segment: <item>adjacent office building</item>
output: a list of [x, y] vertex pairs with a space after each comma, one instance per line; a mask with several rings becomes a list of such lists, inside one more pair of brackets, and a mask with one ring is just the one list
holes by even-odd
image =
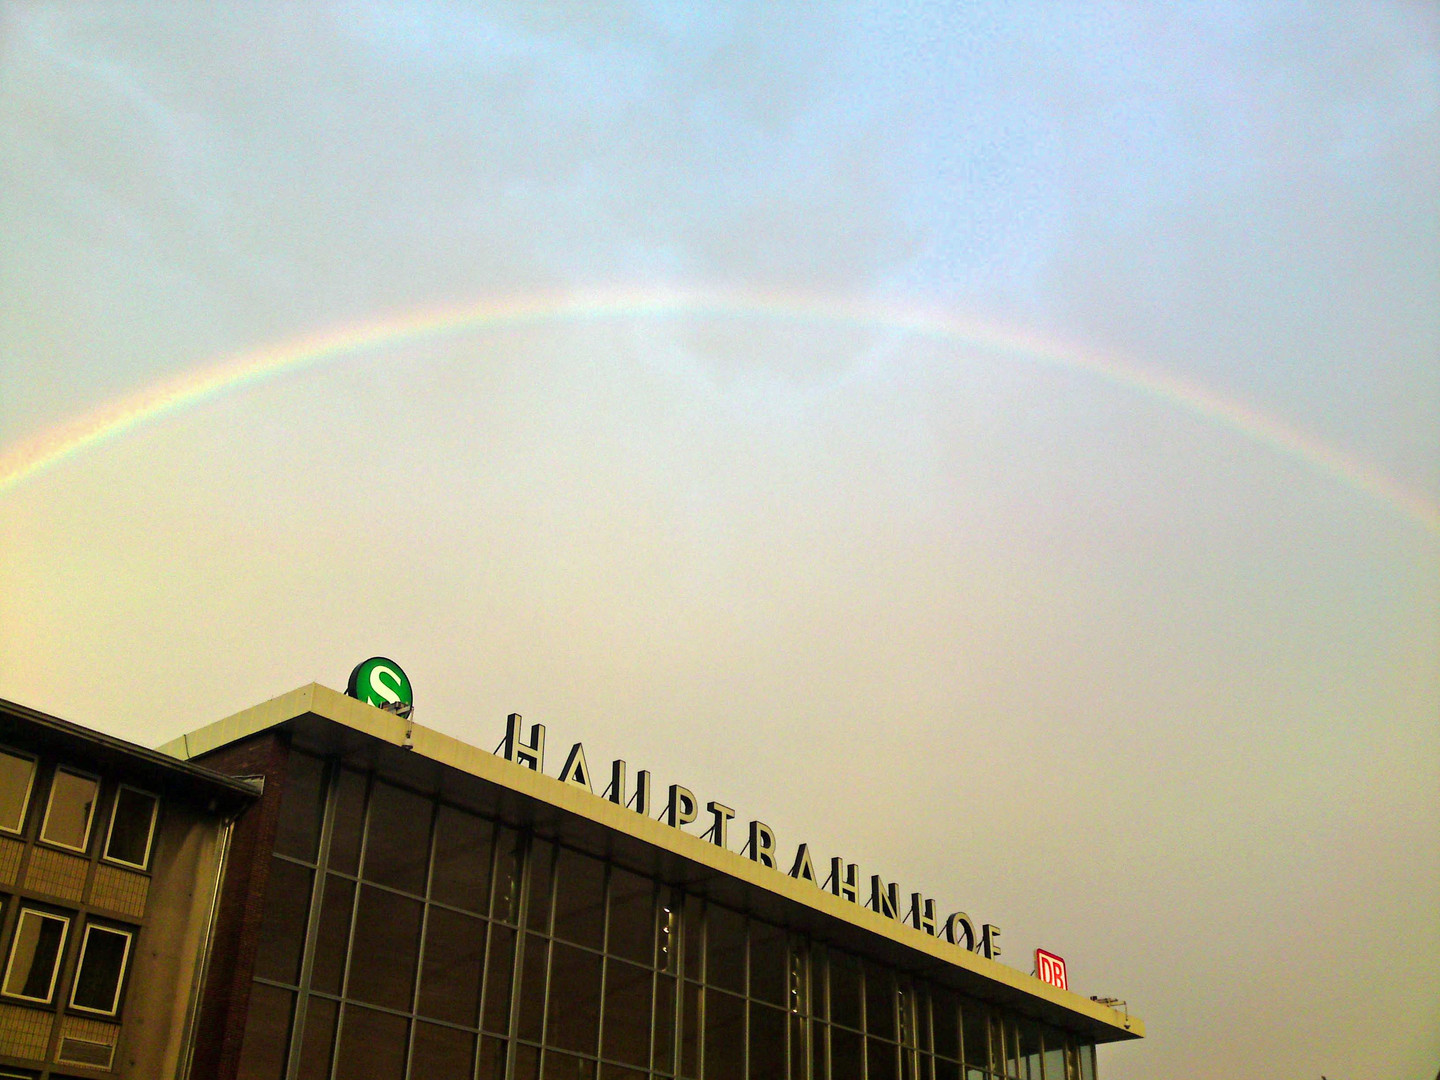
[[[263, 795], [235, 824], [202, 992], [195, 1006], [189, 1076], [211, 1080], [918, 1080], [1094, 1080], [1096, 1045], [1143, 1036], [1140, 1020], [947, 941], [925, 910], [909, 926], [877, 879], [870, 909], [847, 879], [824, 889], [804, 857], [787, 873], [752, 826], [747, 855], [727, 836], [728, 808], [713, 804], [709, 839], [678, 827], [697, 814], [693, 795], [672, 788], [664, 808], [651, 804], [647, 777], [610, 771], [610, 799], [579, 751], [543, 767], [544, 733], [514, 724], [501, 756], [313, 684], [188, 735], [162, 748], [201, 775], [263, 778]], [[109, 1018], [122, 1048], [132, 1021], [151, 1030], [132, 969], [127, 1002], [122, 957], [156, 933], [144, 910], [95, 907], [100, 872], [144, 875], [158, 892], [165, 831], [147, 856], [142, 797], [165, 801], [155, 819], [221, 822], [230, 811], [217, 806], [209, 818], [161, 790], [160, 780], [49, 751], [32, 757], [21, 747], [18, 775], [30, 760], [36, 780], [29, 816], [5, 803], [25, 858], [84, 850], [86, 884], [71, 899], [21, 890], [6, 902], [4, 940], [20, 975], [6, 974], [4, 1009], [40, 1012], [61, 1029], [78, 1015]], [[78, 812], [37, 808], [71, 784], [66, 771], [95, 778], [96, 837], [81, 838]], [[213, 861], [194, 864], [194, 883], [213, 873]]]

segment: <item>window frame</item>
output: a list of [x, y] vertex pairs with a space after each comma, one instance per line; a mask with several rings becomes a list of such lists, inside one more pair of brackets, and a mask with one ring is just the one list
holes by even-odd
[[7, 834], [15, 836], [23, 836], [39, 770], [39, 759], [37, 755], [0, 744], [0, 751], [11, 756], [31, 761], [31, 769], [29, 779], [20, 809], [18, 826], [13, 828], [0, 823], [0, 834]]
[[[112, 807], [104, 841], [101, 847], [101, 860], [108, 863], [135, 870], [144, 871], [148, 870], [149, 860], [153, 852], [154, 840], [157, 829], [161, 803], [161, 797], [157, 794], [123, 782], [118, 784], [112, 802]], [[152, 809], [143, 859], [141, 863], [133, 863], [108, 854], [118, 811], [121, 794], [127, 790], [146, 797], [152, 800]]]
[[[35, 907], [21, 905], [11, 937], [3, 978], [0, 982], [0, 996], [30, 1003], [48, 1005], [54, 1002], [57, 984], [64, 962], [69, 930], [74, 917]], [[47, 996], [43, 998], [37, 998], [8, 990], [15, 957], [15, 950], [20, 934], [20, 928], [27, 914], [60, 921], [63, 927], [51, 975]]]
[[[123, 991], [128, 973], [128, 965], [135, 937], [135, 930], [93, 921], [87, 919], [71, 982], [68, 1009], [91, 1015], [113, 1017], [118, 1016]], [[77, 1004], [75, 999], [84, 965], [92, 929], [123, 936], [126, 940], [118, 978], [115, 985], [111, 1008], [107, 1011]]]
[[62, 772], [72, 776], [93, 780], [96, 786], [95, 804], [99, 804], [103, 788], [102, 777], [71, 766], [57, 764], [52, 773], [50, 786], [46, 801], [46, 808], [37, 839], [40, 843], [64, 850], [86, 855], [93, 835], [96, 814], [93, 806], [86, 824], [85, 835], [81, 845], [77, 847], [46, 837], [46, 833], [51, 811], [53, 807], [53, 798], [56, 788], [55, 778]]

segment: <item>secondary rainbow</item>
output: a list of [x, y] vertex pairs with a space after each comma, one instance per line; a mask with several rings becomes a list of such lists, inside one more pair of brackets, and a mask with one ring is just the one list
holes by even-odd
[[1254, 407], [1166, 373], [1095, 352], [1046, 341], [1031, 333], [962, 319], [946, 313], [850, 299], [799, 295], [758, 295], [729, 291], [605, 290], [489, 300], [467, 305], [418, 310], [368, 323], [323, 331], [245, 353], [162, 380], [20, 443], [0, 456], [0, 497], [11, 493], [23, 482], [92, 447], [204, 401], [289, 372], [340, 361], [384, 348], [447, 335], [552, 323], [688, 317], [766, 319], [907, 333], [959, 347], [978, 348], [1023, 362], [1084, 371], [1099, 379], [1152, 397], [1260, 442], [1384, 503], [1430, 531], [1440, 534], [1440, 508], [1371, 466]]

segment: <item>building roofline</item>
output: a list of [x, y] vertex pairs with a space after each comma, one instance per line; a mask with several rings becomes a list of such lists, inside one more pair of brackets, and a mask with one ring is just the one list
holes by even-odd
[[961, 948], [746, 857], [592, 793], [357, 700], [319, 684], [312, 683], [162, 744], [159, 751], [183, 760], [199, 757], [244, 739], [307, 718], [326, 720], [650, 845], [660, 851], [878, 937], [903, 948], [926, 967], [934, 969], [936, 962], [965, 972], [1008, 997], [1027, 997], [1068, 1015], [1073, 1026], [1084, 1029], [1100, 1042], [1142, 1038], [1146, 1031], [1140, 1018], [1053, 986], [1012, 967]]

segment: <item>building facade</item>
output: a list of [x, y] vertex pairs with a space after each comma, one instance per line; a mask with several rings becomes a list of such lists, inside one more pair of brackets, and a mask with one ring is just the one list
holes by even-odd
[[907, 926], [881, 903], [877, 912], [728, 848], [720, 809], [709, 841], [625, 804], [601, 796], [572, 750], [561, 780], [313, 684], [171, 743], [164, 750], [222, 773], [264, 777], [264, 796], [237, 825], [199, 1017], [191, 1076], [228, 1080], [887, 1080], [1095, 1080], [1095, 1045], [1143, 1036], [1141, 1021], [943, 940], [933, 927]]
[[213, 917], [231, 823], [258, 797], [254, 786], [0, 699], [0, 1010], [0, 1079], [25, 1080], [174, 1077], [187, 1074]]

